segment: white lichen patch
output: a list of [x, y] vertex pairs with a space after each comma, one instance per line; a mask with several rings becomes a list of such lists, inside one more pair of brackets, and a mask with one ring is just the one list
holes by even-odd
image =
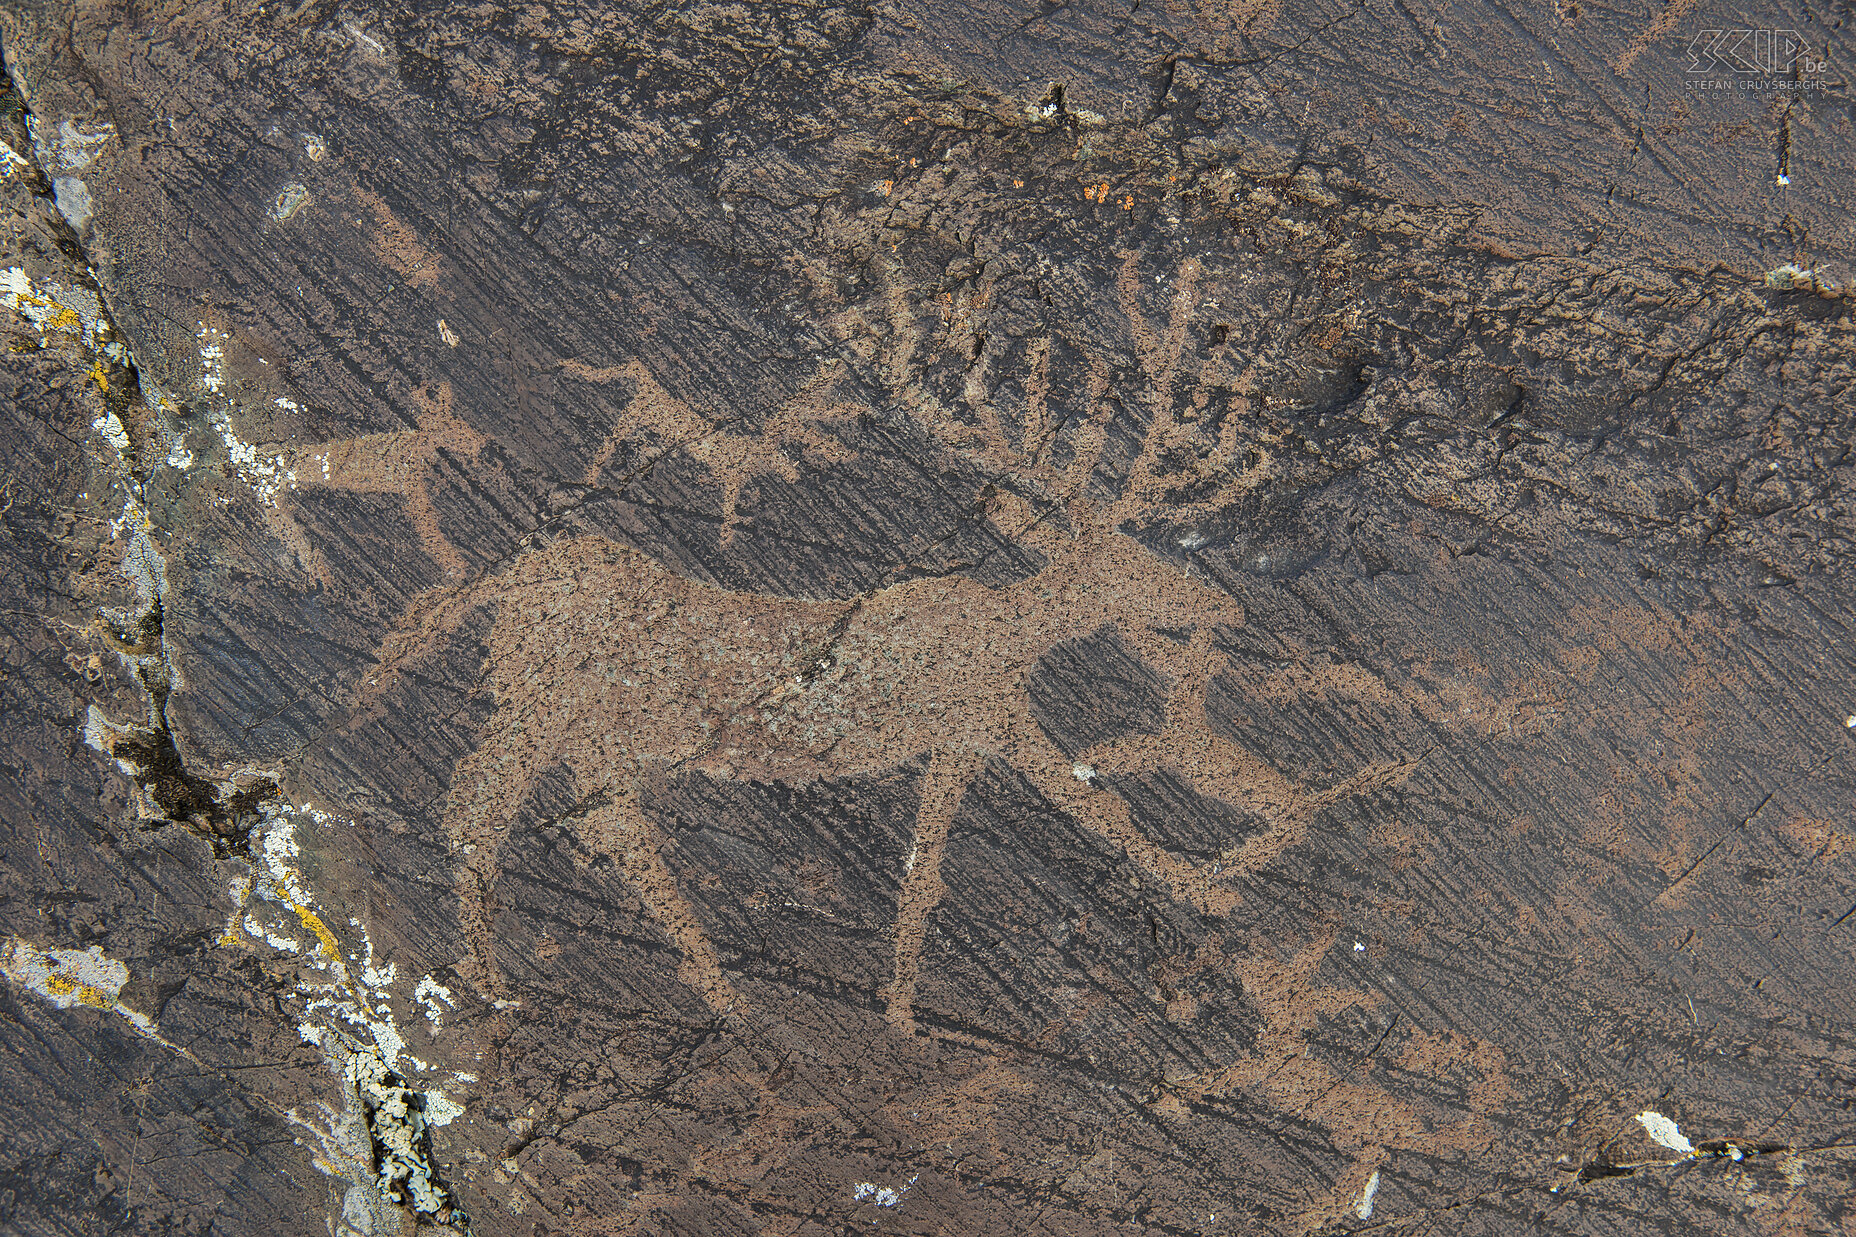
[[1356, 1217], [1362, 1220], [1370, 1219], [1373, 1211], [1375, 1198], [1380, 1184], [1380, 1174], [1378, 1170], [1374, 1170], [1368, 1178], [1359, 1201], [1355, 1209]]
[[[139, 376], [144, 405], [157, 412], [156, 429], [166, 464], [170, 467], [183, 470], [191, 468], [195, 462], [194, 454], [187, 444], [187, 429], [178, 422], [178, 409], [176, 403], [152, 381], [145, 372]], [[126, 364], [129, 358], [125, 349], [121, 361]]]
[[123, 425], [115, 413], [106, 409], [101, 415], [92, 421], [92, 428], [111, 445], [118, 455], [127, 459], [131, 450], [131, 441]]
[[28, 115], [26, 119], [28, 130], [41, 164], [48, 175], [54, 176], [84, 170], [94, 162], [101, 148], [117, 134], [114, 126], [107, 123], [79, 125], [66, 118], [53, 131], [36, 117]]
[[111, 757], [118, 768], [130, 781], [140, 819], [165, 819], [165, 814], [158, 805], [147, 798], [139, 781], [144, 775], [144, 770], [137, 764], [117, 754], [116, 747], [123, 737], [147, 737], [149, 732], [143, 727], [117, 724], [111, 721], [96, 704], [90, 703], [87, 708], [82, 733], [85, 744], [101, 754]]
[[224, 342], [228, 337], [216, 328], [200, 322], [197, 337], [202, 341], [199, 354], [202, 368], [200, 384], [204, 390], [216, 393], [223, 388], [225, 379], [224, 370], [225, 351]]
[[443, 1025], [443, 1008], [457, 1009], [457, 1005], [449, 988], [436, 982], [431, 975], [426, 975], [414, 986], [413, 999], [423, 1010], [430, 1025], [429, 1032], [435, 1037]]
[[[110, 642], [126, 670], [147, 682], [150, 674], [164, 675], [172, 691], [183, 685], [176, 665], [167, 655], [164, 632], [160, 644], [146, 647], [126, 633], [144, 633], [148, 616], [166, 599], [166, 562], [151, 538], [152, 526], [140, 504], [131, 500], [119, 521], [111, 521], [113, 538], [130, 529], [120, 568], [122, 575], [135, 586], [139, 604], [135, 611], [107, 607], [99, 613], [104, 625], [120, 634]], [[150, 725], [159, 728], [159, 721], [151, 712]]]
[[228, 893], [234, 907], [229, 914], [219, 942], [221, 946], [236, 946], [242, 943], [240, 932], [242, 925], [240, 919], [240, 912], [246, 905], [250, 896], [252, 882], [249, 876], [234, 877], [228, 884]]
[[21, 267], [11, 267], [0, 273], [0, 295], [12, 309], [44, 335], [62, 333], [80, 340], [85, 347], [94, 351], [109, 332], [109, 324], [96, 293], [87, 288], [66, 286], [50, 281], [35, 284]]
[[122, 738], [146, 738], [149, 732], [145, 727], [114, 722], [96, 704], [92, 703], [87, 706], [81, 733], [85, 744], [101, 754], [114, 758], [118, 766], [128, 777], [135, 778], [141, 776], [141, 771], [136, 765], [118, 756], [116, 749]]
[[295, 1108], [285, 1112], [286, 1119], [309, 1134], [316, 1144], [312, 1162], [319, 1171], [350, 1183], [343, 1197], [340, 1229], [330, 1224], [331, 1231], [368, 1235], [397, 1234], [403, 1230], [396, 1202], [378, 1187], [374, 1171], [373, 1137], [359, 1103], [347, 1104], [340, 1113], [324, 1104], [317, 1103], [319, 1118], [305, 1118]]
[[389, 963], [384, 967], [376, 967], [374, 960], [374, 944], [358, 920], [351, 918], [349, 924], [363, 932], [366, 951], [366, 961], [362, 964], [361, 978], [364, 985], [371, 990], [383, 991], [389, 988], [396, 976], [397, 964]]
[[135, 585], [138, 597], [144, 610], [166, 599], [165, 559], [155, 547], [149, 535], [151, 527], [145, 517], [130, 538], [122, 563], [123, 574]]
[[94, 200], [85, 181], [77, 176], [61, 176], [53, 180], [53, 201], [56, 208], [74, 230], [83, 233], [94, 214]]
[[88, 706], [85, 724], [82, 732], [86, 744], [99, 753], [106, 755], [113, 755], [114, 739], [121, 729], [113, 724], [96, 704], [92, 703]]
[[898, 1206], [920, 1176], [918, 1174], [898, 1189], [894, 1187], [867, 1182], [857, 1183], [853, 1188], [853, 1196], [856, 1201], [872, 1203], [877, 1206], [887, 1208]]
[[377, 1146], [382, 1149], [377, 1168], [383, 1190], [409, 1203], [418, 1213], [435, 1214], [449, 1205], [448, 1195], [436, 1182], [425, 1150], [427, 1125], [424, 1095], [406, 1087], [376, 1054], [365, 1052], [351, 1053], [343, 1071], [371, 1118], [369, 1123]]
[[300, 136], [303, 142], [305, 156], [313, 162], [318, 162], [327, 155], [326, 141], [321, 135], [313, 133], [302, 133]]
[[1073, 765], [1072, 774], [1077, 781], [1090, 782], [1096, 777], [1096, 771], [1093, 766], [1086, 763], [1078, 762]]
[[1768, 288], [1780, 291], [1818, 291], [1820, 287], [1815, 270], [1800, 267], [1791, 262], [1765, 272], [1764, 282]]
[[115, 128], [108, 124], [79, 126], [67, 118], [54, 130], [34, 116], [27, 116], [26, 122], [35, 152], [46, 175], [52, 179], [55, 205], [74, 229], [81, 232], [90, 220], [94, 205], [88, 186], [77, 174], [91, 166], [102, 147], [115, 136]]
[[[324, 1106], [326, 1130], [292, 1117], [316, 1134], [325, 1151], [317, 1166], [360, 1184], [374, 1183], [382, 1196], [405, 1205], [422, 1214], [447, 1219], [455, 1205], [444, 1187], [437, 1181], [428, 1155], [428, 1127], [447, 1125], [466, 1111], [438, 1089], [415, 1090], [387, 1063], [378, 1045], [368, 1044], [337, 1029], [306, 1023], [298, 1028], [304, 1041], [318, 1046], [343, 1085], [345, 1104], [341, 1115]], [[365, 1132], [365, 1142], [352, 1134], [357, 1128]]]
[[[333, 815], [307, 804], [267, 804], [264, 824], [252, 834], [254, 865], [251, 878], [228, 889], [236, 906], [227, 923], [226, 941], [268, 947], [301, 960], [296, 992], [303, 1000], [300, 1038], [321, 1048], [343, 1090], [343, 1111], [325, 1108], [321, 1125], [290, 1115], [320, 1143], [319, 1168], [441, 1221], [453, 1215], [456, 1205], [437, 1178], [429, 1159], [429, 1128], [448, 1124], [465, 1111], [438, 1087], [413, 1085], [407, 1075], [437, 1073], [436, 1067], [411, 1054], [395, 1014], [395, 1001], [424, 1008], [436, 1037], [440, 1004], [457, 1007], [452, 992], [429, 974], [413, 985], [411, 999], [395, 994], [399, 965], [379, 958], [372, 937], [358, 918], [346, 922], [359, 935], [360, 949], [347, 950], [311, 894], [301, 866], [302, 852], [296, 829], [306, 821], [326, 828], [337, 822]], [[458, 1084], [473, 1081], [465, 1075], [450, 1075]]]
[[265, 449], [242, 440], [233, 429], [225, 413], [214, 415], [213, 424], [226, 446], [229, 462], [239, 477], [266, 506], [276, 506], [276, 495], [287, 489], [297, 489], [297, 475], [283, 452]]
[[134, 497], [126, 499], [121, 512], [117, 517], [109, 521], [110, 537], [112, 541], [120, 539], [126, 529], [134, 530], [147, 527], [148, 522], [145, 513]]
[[1676, 1122], [1656, 1111], [1645, 1111], [1637, 1114], [1636, 1120], [1641, 1124], [1650, 1138], [1659, 1145], [1686, 1156], [1694, 1156], [1696, 1151], [1689, 1139], [1682, 1135]]
[[463, 1107], [447, 1098], [442, 1090], [430, 1089], [424, 1092], [424, 1116], [428, 1125], [438, 1127], [446, 1126], [466, 1111]]
[[[135, 588], [139, 603], [136, 608], [103, 607], [89, 630], [104, 637], [125, 669], [145, 682], [152, 682], [151, 675], [165, 677], [172, 690], [181, 686], [179, 673], [167, 655], [164, 633], [156, 644], [147, 642], [150, 635], [160, 633], [158, 624], [151, 633], [148, 619], [166, 595], [165, 560], [151, 539], [151, 525], [141, 504], [134, 497], [126, 500], [120, 516], [107, 522], [112, 540], [127, 539], [119, 571]], [[150, 728], [159, 729], [161, 724], [151, 702], [149, 720], [142, 726], [115, 724], [93, 708], [87, 713], [84, 728], [86, 742], [100, 751], [110, 751], [113, 737], [132, 732], [145, 736]]]
[[141, 1035], [159, 1039], [153, 1020], [120, 1002], [120, 993], [130, 976], [124, 963], [107, 957], [95, 944], [84, 950], [55, 949], [43, 950], [13, 936], [0, 943], [0, 970], [11, 983], [35, 993], [62, 1009], [83, 1006], [115, 1014], [129, 1022]]

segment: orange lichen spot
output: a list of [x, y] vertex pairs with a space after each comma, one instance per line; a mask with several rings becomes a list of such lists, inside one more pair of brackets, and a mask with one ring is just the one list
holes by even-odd
[[1013, 183], [1014, 187], [1019, 188], [1023, 188], [1025, 183], [1022, 179], [1014, 178]]
[[1134, 199], [1132, 195], [1126, 195], [1122, 201], [1122, 206], [1124, 210], [1132, 211], [1134, 204]]
[[883, 195], [887, 197], [891, 194], [894, 184], [894, 180], [883, 180], [881, 187], [881, 191]]
[[911, 157], [909, 161], [909, 166], [912, 168], [916, 167], [918, 162], [917, 158]]

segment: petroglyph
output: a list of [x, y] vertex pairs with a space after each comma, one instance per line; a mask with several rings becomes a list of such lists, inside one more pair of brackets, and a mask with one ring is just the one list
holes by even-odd
[[[1225, 916], [1240, 901], [1233, 882], [1294, 846], [1322, 807], [1408, 778], [1416, 759], [1374, 763], [1318, 793], [1302, 787], [1220, 731], [1205, 713], [1208, 685], [1228, 666], [1221, 644], [1247, 622], [1242, 605], [1116, 530], [1155, 508], [1154, 487], [1143, 483], [1167, 436], [1153, 431], [1142, 444], [1128, 490], [1105, 504], [1083, 492], [1104, 444], [1057, 468], [996, 441], [987, 458], [1009, 469], [1015, 489], [992, 493], [986, 513], [1008, 538], [1046, 561], [1030, 578], [996, 589], [964, 577], [908, 579], [845, 601], [797, 600], [735, 592], [683, 578], [623, 545], [592, 535], [529, 548], [496, 574], [427, 594], [383, 643], [361, 707], [385, 696], [405, 662], [486, 603], [497, 609], [484, 682], [498, 704], [477, 749], [456, 768], [445, 823], [463, 859], [459, 882], [467, 931], [485, 933], [481, 893], [496, 871], [497, 842], [537, 777], [560, 766], [572, 772], [585, 839], [616, 863], [682, 956], [681, 977], [718, 1012], [738, 1007], [740, 997], [660, 852], [663, 842], [640, 806], [644, 790], [675, 774], [793, 784], [922, 765], [914, 843], [900, 878], [892, 976], [882, 995], [892, 1025], [909, 1030], [925, 921], [941, 898], [940, 854], [966, 788], [985, 761], [998, 757], [1182, 900], [1208, 916]], [[758, 475], [796, 476], [791, 450], [838, 452], [828, 424], [847, 412], [834, 400], [829, 366], [754, 435], [709, 422], [665, 391], [638, 362], [602, 370], [567, 361], [563, 374], [591, 384], [629, 383], [632, 397], [587, 465], [584, 484], [595, 485], [624, 441], [690, 451], [726, 488], [724, 524], [732, 526], [742, 485]], [[1026, 681], [1052, 648], [1111, 628], [1167, 686], [1163, 724], [1066, 755], [1031, 716]], [[1206, 863], [1186, 860], [1142, 833], [1110, 784], [1114, 777], [1168, 769], [1266, 825]], [[1179, 359], [1195, 270], [1182, 270], [1167, 326], [1142, 330], [1141, 362], [1161, 393]], [[418, 491], [430, 447], [396, 435], [372, 483], [326, 472], [325, 485]], [[1327, 667], [1309, 677], [1340, 696], [1384, 696], [1385, 685], [1351, 667]], [[358, 459], [358, 445], [324, 448], [325, 461]], [[1137, 317], [1137, 288], [1123, 286], [1126, 313]], [[436, 523], [418, 522], [429, 547]]]
[[[729, 592], [676, 576], [638, 553], [590, 536], [526, 553], [504, 574], [454, 596], [432, 616], [430, 631], [493, 599], [499, 609], [486, 676], [499, 706], [478, 749], [459, 765], [446, 818], [455, 844], [465, 849], [464, 900], [494, 869], [497, 836], [515, 814], [535, 777], [561, 765], [572, 771], [589, 841], [617, 862], [684, 957], [683, 977], [720, 1011], [739, 999], [658, 852], [662, 841], [639, 807], [640, 788], [678, 772], [788, 784], [881, 771], [926, 759], [915, 840], [897, 916], [895, 974], [885, 996], [892, 1023], [909, 1026], [923, 919], [940, 897], [939, 860], [948, 825], [974, 772], [995, 755], [1025, 774], [1045, 797], [1082, 821], [1182, 899], [1208, 915], [1226, 915], [1239, 899], [1230, 882], [1298, 841], [1312, 813], [1339, 798], [1403, 779], [1413, 762], [1363, 769], [1327, 792], [1309, 793], [1217, 731], [1203, 712], [1207, 684], [1226, 664], [1217, 642], [1245, 624], [1243, 607], [1115, 533], [1064, 533], [1046, 524], [1026, 536], [1049, 556], [1043, 571], [997, 590], [964, 578], [910, 580], [847, 602], [798, 601]], [[1031, 716], [1025, 681], [1052, 646], [1111, 627], [1170, 684], [1163, 728], [1097, 745], [1075, 757], [1062, 753]], [[1107, 776], [1175, 768], [1203, 790], [1268, 822], [1264, 830], [1203, 867], [1170, 852], [1133, 826], [1126, 802], [1101, 785]]]

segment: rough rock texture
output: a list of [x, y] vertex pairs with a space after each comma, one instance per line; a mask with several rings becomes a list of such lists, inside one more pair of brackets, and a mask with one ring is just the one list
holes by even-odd
[[[21, 1233], [775, 1233], [1854, 1232], [1856, 662], [1849, 651], [1856, 184], [1846, 21], [1798, 5], [1747, 16], [1692, 7], [1234, 3], [302, 4], [13, 4], [0, 13], [5, 64], [0, 642], [0, 1228]], [[1806, 49], [1769, 73], [1690, 72], [1697, 35], [1753, 56], [1791, 29]]]

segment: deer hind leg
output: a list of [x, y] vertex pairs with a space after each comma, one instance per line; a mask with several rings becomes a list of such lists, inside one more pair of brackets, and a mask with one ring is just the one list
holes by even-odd
[[929, 766], [922, 782], [913, 845], [904, 867], [895, 922], [895, 965], [892, 980], [884, 992], [887, 1021], [903, 1033], [914, 1033], [913, 1011], [919, 972], [920, 953], [925, 937], [927, 920], [946, 892], [939, 869], [952, 820], [981, 760], [973, 753], [936, 750], [930, 754]]
[[725, 1014], [739, 1007], [740, 1001], [727, 978], [713, 943], [662, 857], [663, 838], [642, 811], [636, 783], [628, 780], [624, 785], [609, 787], [606, 796], [585, 814], [585, 834], [593, 848], [611, 858], [629, 884], [636, 890], [648, 914], [682, 954], [677, 978], [698, 993], [714, 1013]]

